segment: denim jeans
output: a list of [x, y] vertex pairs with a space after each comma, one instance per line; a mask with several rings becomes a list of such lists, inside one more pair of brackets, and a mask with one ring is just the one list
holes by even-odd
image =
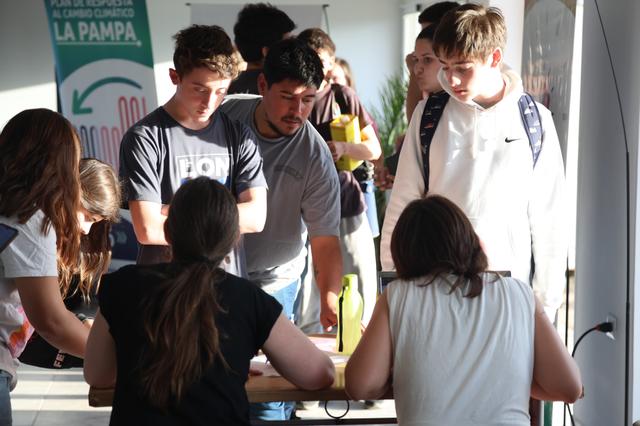
[[288, 320], [293, 320], [294, 314], [294, 303], [296, 299], [299, 287], [300, 280], [297, 279], [292, 282], [286, 286], [279, 290], [270, 294], [283, 306], [283, 313]]
[[4, 370], [0, 370], [0, 426], [12, 426], [12, 414], [10, 396], [10, 392], [12, 379], [12, 375]]
[[[281, 402], [254, 403], [250, 404], [250, 420], [257, 420], [268, 421], [279, 420], [286, 420], [290, 419], [293, 410], [295, 406], [294, 402]], [[283, 306], [283, 315], [293, 322], [294, 310], [294, 304], [297, 294], [300, 280], [296, 279], [288, 285], [277, 291], [270, 294]]]

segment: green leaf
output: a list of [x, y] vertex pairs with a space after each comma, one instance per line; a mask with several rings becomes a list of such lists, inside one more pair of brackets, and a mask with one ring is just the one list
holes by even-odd
[[405, 114], [405, 102], [407, 91], [407, 84], [400, 75], [395, 75], [388, 78], [379, 91], [380, 101], [380, 109], [374, 108], [369, 109], [378, 127], [378, 134], [382, 149], [385, 156], [391, 155], [395, 149], [396, 138], [405, 132], [408, 124]]

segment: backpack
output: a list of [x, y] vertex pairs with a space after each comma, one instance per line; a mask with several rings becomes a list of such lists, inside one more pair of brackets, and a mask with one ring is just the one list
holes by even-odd
[[[438, 93], [430, 95], [428, 98], [422, 115], [420, 127], [420, 142], [423, 164], [423, 175], [425, 188], [424, 193], [428, 193], [429, 175], [429, 152], [431, 143], [439, 121], [450, 96], [448, 93], [443, 91]], [[534, 99], [527, 93], [525, 93], [519, 98], [518, 103], [524, 128], [526, 132], [531, 150], [533, 159], [533, 166], [535, 167], [542, 145], [542, 129], [539, 111]]]

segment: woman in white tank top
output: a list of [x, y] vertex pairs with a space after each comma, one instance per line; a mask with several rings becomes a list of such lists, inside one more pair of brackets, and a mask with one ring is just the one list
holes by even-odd
[[466, 216], [455, 204], [439, 195], [411, 202], [400, 217], [392, 235], [391, 250], [399, 279], [391, 283], [379, 299], [368, 327], [346, 368], [346, 390], [353, 399], [377, 399], [392, 386], [399, 425], [529, 425], [529, 398], [573, 402], [581, 395], [582, 385], [579, 371], [529, 286], [517, 280], [486, 271], [487, 261], [479, 240]]

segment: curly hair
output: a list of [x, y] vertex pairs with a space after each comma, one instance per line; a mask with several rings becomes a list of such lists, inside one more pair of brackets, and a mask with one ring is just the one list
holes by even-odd
[[174, 35], [175, 45], [173, 60], [177, 74], [181, 77], [187, 74], [195, 68], [204, 67], [219, 74], [223, 78], [233, 79], [237, 76], [240, 59], [232, 44], [230, 39], [221, 27], [213, 25], [192, 25]]

